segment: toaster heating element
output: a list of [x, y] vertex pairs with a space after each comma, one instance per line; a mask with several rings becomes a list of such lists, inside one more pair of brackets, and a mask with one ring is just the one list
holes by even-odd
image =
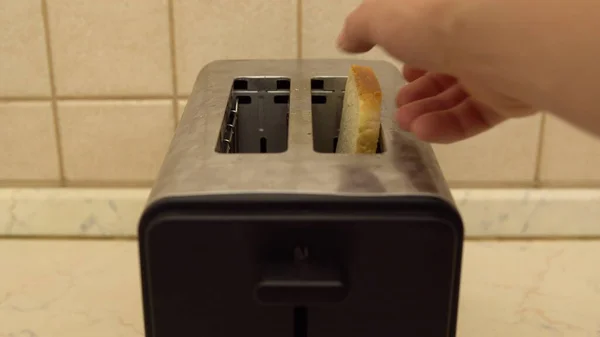
[[[212, 62], [200, 72], [139, 223], [139, 247], [146, 337], [193, 335], [212, 337], [256, 336], [267, 337], [396, 337], [400, 336], [455, 337], [463, 240], [462, 222], [431, 147], [398, 128], [393, 119], [396, 91], [406, 82], [395, 66], [379, 61], [316, 60], [236, 60]], [[375, 154], [335, 154], [348, 70], [353, 63], [372, 67], [382, 87], [382, 116], [379, 146]]]

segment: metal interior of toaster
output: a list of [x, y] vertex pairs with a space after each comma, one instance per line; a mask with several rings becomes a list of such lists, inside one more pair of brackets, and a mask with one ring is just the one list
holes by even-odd
[[236, 78], [233, 82], [217, 143], [216, 152], [225, 153], [278, 153], [285, 152], [288, 147], [289, 104], [291, 83], [289, 78], [281, 77], [245, 77]]
[[[336, 149], [344, 100], [345, 88], [347, 77], [315, 77], [311, 79], [311, 95], [312, 125], [313, 145], [314, 151], [321, 153], [334, 153]], [[380, 131], [378, 146], [376, 152], [380, 153], [384, 152], [382, 134]]]

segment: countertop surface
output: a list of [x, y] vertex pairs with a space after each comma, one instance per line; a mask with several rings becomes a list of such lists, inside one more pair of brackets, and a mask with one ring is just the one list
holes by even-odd
[[[464, 222], [465, 235], [468, 239], [477, 238], [571, 238], [600, 238], [600, 189], [552, 189], [548, 190], [528, 189], [453, 189], [452, 193]], [[150, 190], [144, 188], [112, 189], [48, 188], [42, 189], [26, 188], [0, 189], [0, 236], [23, 237], [55, 236], [82, 237], [107, 237], [134, 238], [137, 234], [137, 224]]]
[[[12, 238], [0, 241], [0, 336], [13, 337], [74, 337], [141, 336], [143, 332], [137, 246], [136, 241], [50, 240], [21, 240]], [[563, 336], [600, 337], [600, 241], [585, 240], [581, 241], [533, 241], [529, 242], [489, 241], [470, 241], [465, 244], [458, 333], [462, 337], [527, 336]]]

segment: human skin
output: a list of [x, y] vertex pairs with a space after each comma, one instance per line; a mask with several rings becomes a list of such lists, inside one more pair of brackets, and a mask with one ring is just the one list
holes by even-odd
[[451, 143], [477, 135], [511, 118], [518, 118], [546, 111], [596, 136], [600, 136], [600, 2], [590, 0], [366, 0], [348, 16], [338, 39], [338, 48], [350, 53], [365, 53], [377, 45], [404, 64], [404, 75], [409, 83], [400, 90], [396, 99], [398, 107], [396, 118], [400, 127], [412, 132], [420, 139], [435, 143]]

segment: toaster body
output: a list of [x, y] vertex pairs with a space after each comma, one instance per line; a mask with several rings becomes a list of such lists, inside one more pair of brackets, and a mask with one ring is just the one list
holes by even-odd
[[[405, 81], [393, 65], [379, 61], [315, 60], [215, 61], [201, 70], [139, 223], [139, 241], [145, 328], [148, 337], [196, 334], [209, 337], [230, 337], [245, 334], [255, 336], [352, 337], [412, 335], [422, 337], [455, 336], [458, 305], [464, 227], [431, 147], [399, 129], [394, 122], [395, 94]], [[372, 66], [381, 84], [383, 95], [380, 146], [376, 154], [346, 155], [334, 153], [336, 144], [347, 73], [352, 63]]]

